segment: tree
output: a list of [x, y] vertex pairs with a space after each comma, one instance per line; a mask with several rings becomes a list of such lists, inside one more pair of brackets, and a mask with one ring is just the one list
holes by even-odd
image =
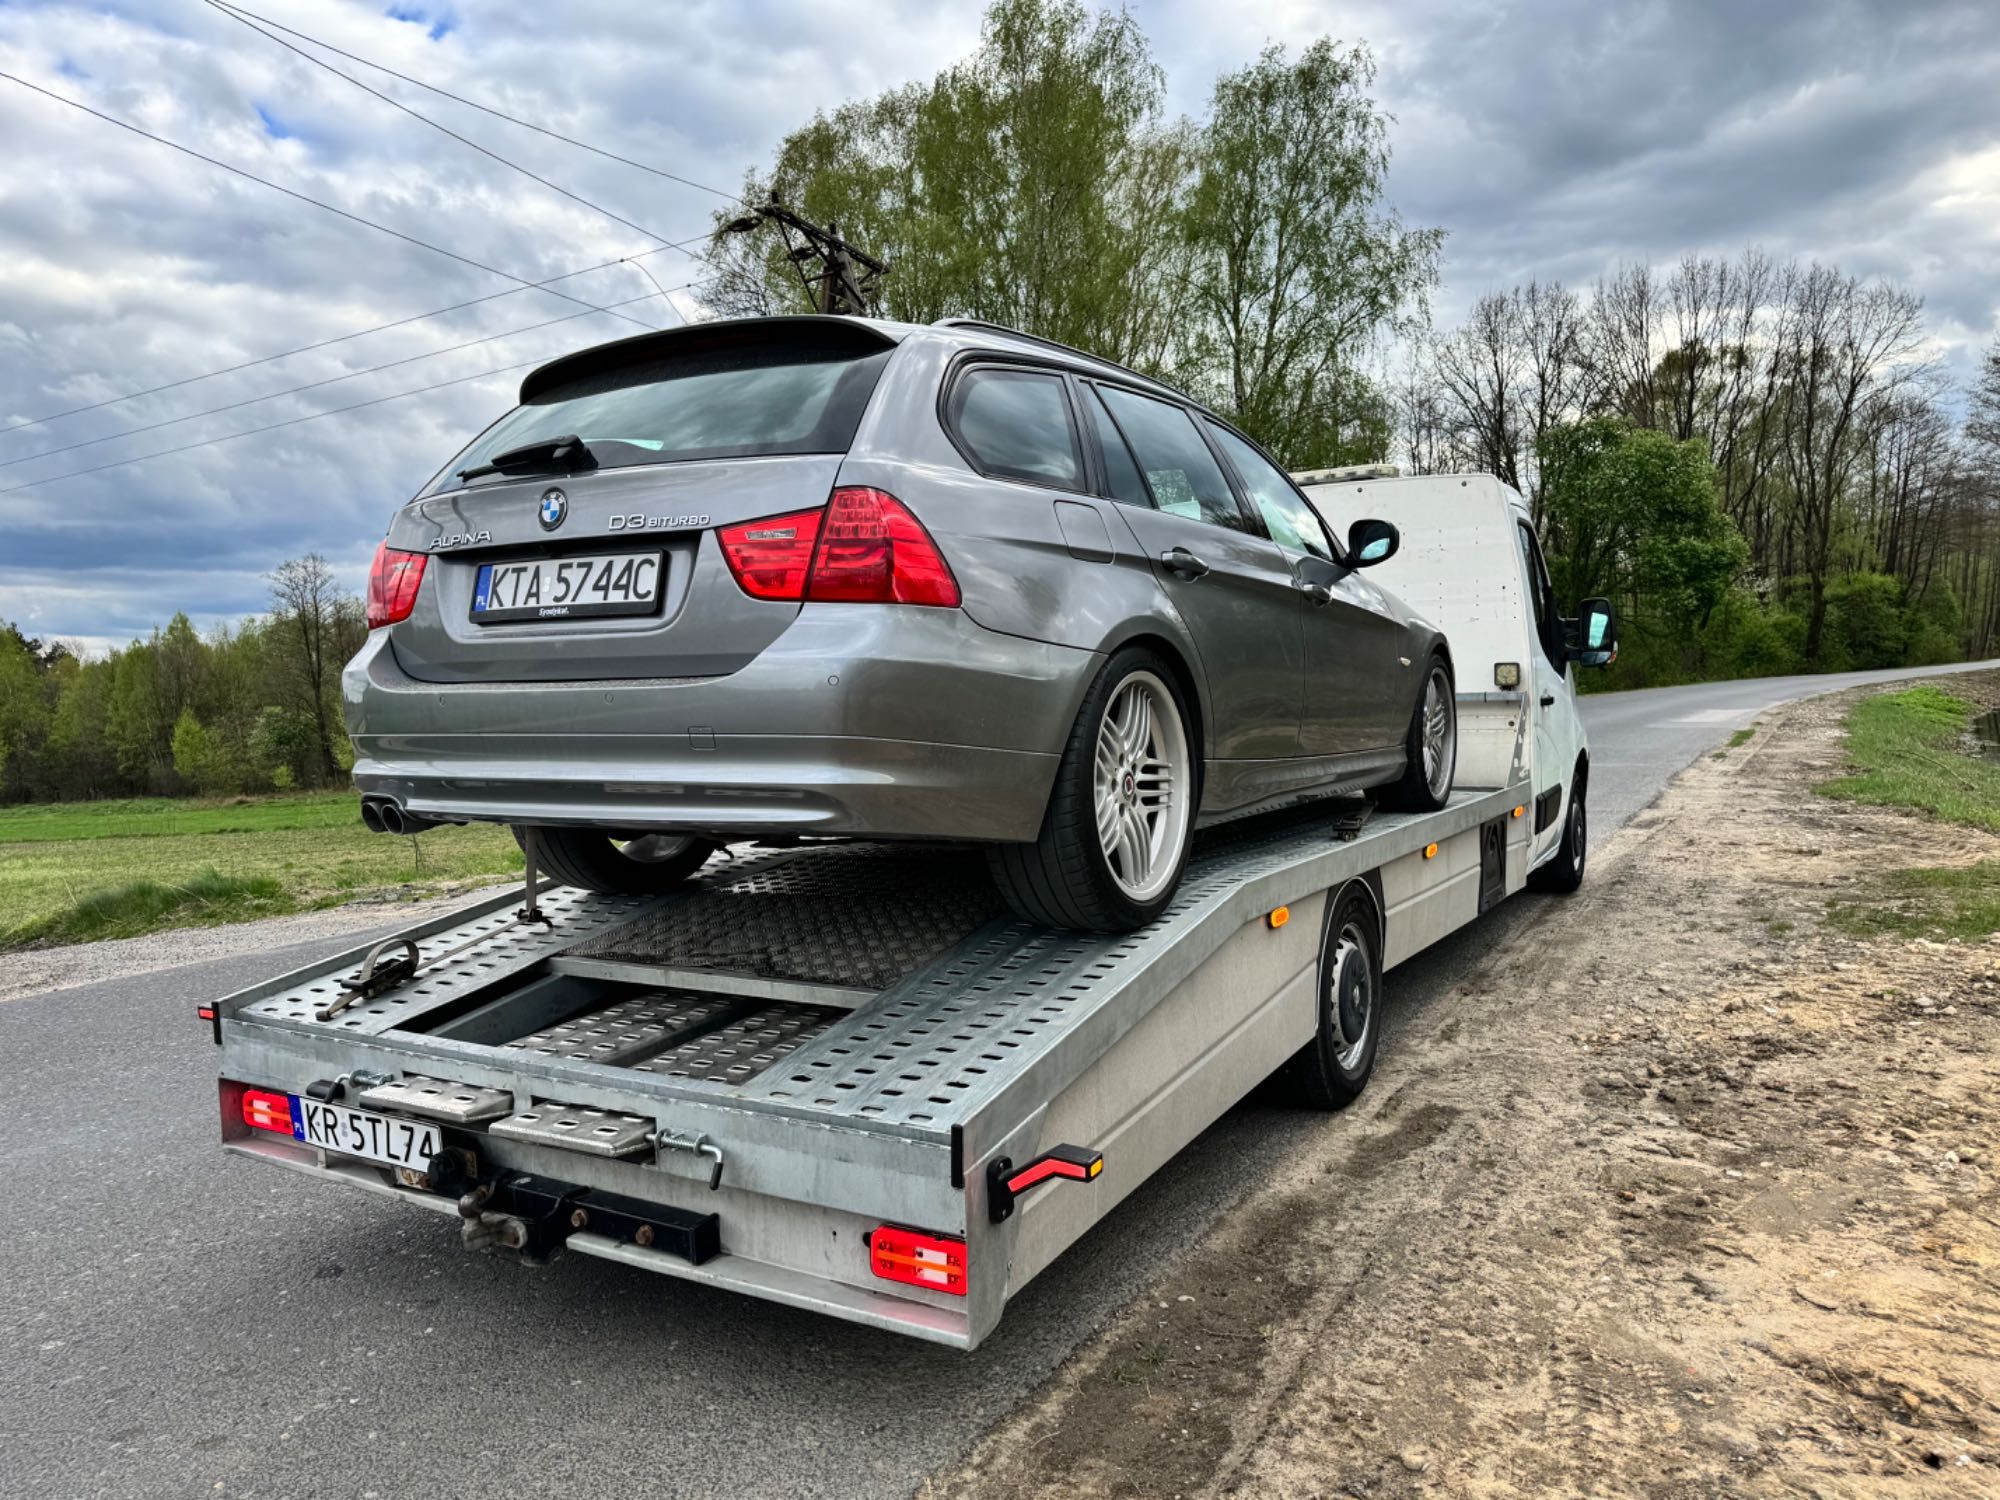
[[183, 709], [176, 723], [171, 744], [174, 770], [196, 790], [207, 791], [214, 789], [218, 768], [218, 753], [215, 737], [198, 721], [193, 709]]
[[279, 700], [306, 718], [313, 726], [316, 754], [311, 764], [298, 769], [314, 781], [335, 779], [339, 769], [334, 744], [338, 721], [337, 696], [339, 669], [358, 646], [362, 631], [357, 628], [358, 605], [340, 587], [324, 557], [315, 553], [283, 563], [271, 574], [273, 666]]
[[1367, 93], [1376, 71], [1368, 51], [1321, 38], [1290, 62], [1282, 47], [1269, 47], [1254, 64], [1219, 79], [1199, 146], [1198, 167], [1183, 226], [1192, 254], [1190, 307], [1196, 317], [1179, 372], [1186, 382], [1229, 412], [1248, 431], [1297, 466], [1386, 457], [1385, 400], [1360, 376], [1360, 358], [1379, 336], [1420, 316], [1437, 278], [1442, 230], [1405, 228], [1384, 203], [1388, 120]]
[[38, 749], [47, 731], [48, 712], [39, 665], [39, 642], [30, 643], [14, 626], [0, 624], [0, 776], [6, 776], [11, 762], [18, 771], [20, 763]]

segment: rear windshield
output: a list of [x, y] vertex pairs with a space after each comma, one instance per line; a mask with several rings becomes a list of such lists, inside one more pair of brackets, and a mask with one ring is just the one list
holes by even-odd
[[542, 393], [493, 424], [434, 477], [426, 491], [459, 489], [458, 472], [485, 464], [496, 455], [541, 440], [570, 435], [581, 437], [601, 468], [736, 457], [846, 452], [890, 350], [786, 344], [693, 351], [595, 373]]

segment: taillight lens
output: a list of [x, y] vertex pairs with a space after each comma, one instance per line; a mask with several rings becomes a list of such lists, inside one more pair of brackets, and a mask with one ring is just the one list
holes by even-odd
[[246, 1089], [242, 1096], [241, 1107], [244, 1123], [254, 1129], [269, 1131], [289, 1136], [294, 1133], [291, 1115], [291, 1102], [288, 1095], [259, 1089]]
[[740, 587], [754, 598], [802, 601], [824, 512], [816, 509], [748, 522], [719, 529], [718, 536], [726, 560]]
[[965, 1296], [968, 1290], [966, 1248], [964, 1241], [887, 1225], [876, 1228], [869, 1237], [871, 1271], [880, 1278]]
[[404, 620], [412, 613], [429, 554], [407, 552], [389, 548], [385, 542], [379, 545], [371, 566], [366, 603], [367, 628], [374, 629]]
[[718, 533], [723, 552], [740, 586], [755, 598], [793, 601], [898, 603], [953, 608], [962, 598], [948, 564], [917, 518], [895, 497], [867, 486], [835, 489], [824, 510], [798, 512], [723, 528]]

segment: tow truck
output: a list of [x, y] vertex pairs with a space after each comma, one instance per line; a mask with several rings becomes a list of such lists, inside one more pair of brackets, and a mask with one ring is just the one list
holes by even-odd
[[[250, 1159], [430, 1210], [456, 1222], [466, 1244], [544, 1260], [566, 1250], [970, 1350], [994, 1330], [1010, 1298], [1263, 1079], [1285, 1069], [1307, 1103], [1335, 1108], [1364, 1083], [1380, 1030], [1383, 972], [1498, 905], [1562, 855], [1569, 763], [1550, 768], [1552, 716], [1574, 716], [1566, 670], [1532, 693], [1523, 665], [1550, 637], [1537, 629], [1535, 559], [1515, 540], [1520, 498], [1486, 475], [1390, 480], [1373, 472], [1301, 476], [1315, 502], [1366, 483], [1371, 514], [1454, 518], [1391, 586], [1433, 599], [1459, 673], [1459, 787], [1442, 810], [1414, 815], [1326, 801], [1205, 834], [1169, 910], [1140, 932], [1101, 936], [1033, 926], [1006, 911], [976, 855], [950, 848], [854, 843], [732, 850], [684, 888], [653, 898], [592, 894], [540, 880], [530, 848], [525, 883], [201, 1007], [220, 1050], [219, 1110], [223, 1148]], [[1570, 625], [1584, 663], [1608, 655], [1608, 621]], [[1481, 588], [1452, 586], [1471, 567]]]

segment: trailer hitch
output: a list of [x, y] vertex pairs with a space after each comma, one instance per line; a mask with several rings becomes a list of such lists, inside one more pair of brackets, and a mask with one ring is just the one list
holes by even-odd
[[988, 1210], [990, 1221], [997, 1224], [1012, 1216], [1017, 1198], [1032, 1188], [1053, 1178], [1088, 1183], [1100, 1176], [1103, 1166], [1102, 1152], [1065, 1144], [1059, 1145], [1016, 1170], [1009, 1157], [997, 1157], [987, 1167]]
[[[516, 1250], [533, 1263], [543, 1261], [563, 1246], [570, 1234], [583, 1231], [672, 1255], [699, 1266], [720, 1253], [718, 1216], [653, 1203], [539, 1175], [505, 1171], [470, 1186], [456, 1198], [465, 1245], [475, 1249], [502, 1248]], [[465, 1183], [465, 1178], [433, 1157], [433, 1190], [457, 1188]]]

